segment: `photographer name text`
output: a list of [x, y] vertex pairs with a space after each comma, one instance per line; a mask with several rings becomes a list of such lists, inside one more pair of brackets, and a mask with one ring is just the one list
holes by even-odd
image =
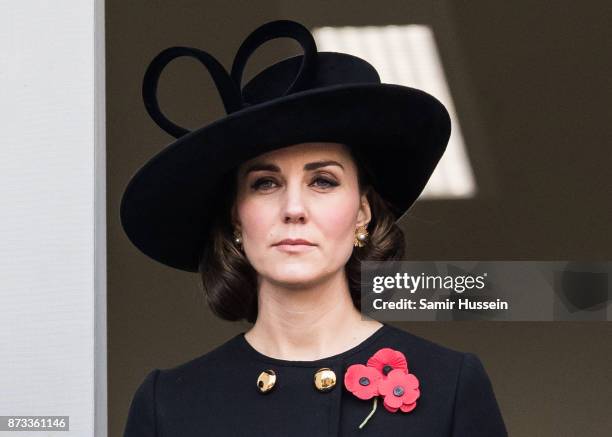
[[378, 294], [391, 290], [401, 290], [413, 294], [424, 290], [454, 292], [457, 296], [470, 291], [479, 292], [477, 296], [454, 298], [438, 298], [434, 300], [427, 298], [402, 298], [391, 300], [380, 298], [373, 299], [372, 305], [375, 310], [495, 310], [509, 310], [509, 301], [498, 299], [484, 300], [482, 294], [487, 285], [485, 281], [487, 273], [480, 275], [449, 276], [431, 275], [410, 275], [406, 273], [397, 273], [391, 276], [374, 276], [372, 282], [372, 292]]

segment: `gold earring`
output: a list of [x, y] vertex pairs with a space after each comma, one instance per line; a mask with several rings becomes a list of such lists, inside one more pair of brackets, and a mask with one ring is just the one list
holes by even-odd
[[241, 246], [242, 242], [242, 239], [241, 234], [238, 230], [234, 229], [233, 234], [234, 239], [234, 243], [238, 246]]
[[354, 246], [357, 247], [363, 247], [366, 245], [366, 241], [369, 234], [367, 230], [366, 225], [362, 225], [357, 228], [354, 240]]

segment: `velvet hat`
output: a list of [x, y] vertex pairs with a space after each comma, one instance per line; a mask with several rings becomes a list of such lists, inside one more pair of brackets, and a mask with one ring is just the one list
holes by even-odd
[[[208, 239], [207, 230], [217, 210], [218, 196], [227, 196], [223, 182], [241, 163], [275, 149], [306, 142], [334, 142], [346, 144], [357, 152], [370, 173], [375, 190], [389, 203], [397, 219], [408, 210], [422, 191], [446, 148], [451, 128], [449, 114], [441, 102], [422, 90], [399, 85], [382, 83], [375, 68], [363, 59], [345, 53], [318, 52], [313, 36], [306, 27], [294, 21], [278, 20], [263, 24], [247, 37], [238, 50], [229, 73], [212, 55], [195, 48], [176, 46], [165, 49], [153, 59], [145, 72], [142, 91], [146, 109], [155, 123], [175, 139], [138, 169], [128, 183], [121, 199], [120, 218], [124, 230], [132, 243], [147, 256], [168, 266], [190, 272], [197, 272], [201, 252]], [[211, 123], [190, 131], [172, 122], [161, 112], [156, 96], [158, 80], [162, 71], [169, 62], [180, 56], [194, 57], [207, 68], [219, 93], [227, 115]], [[281, 37], [294, 39], [300, 44], [303, 54], [285, 59], [266, 68], [242, 86], [242, 74], [249, 56], [266, 41]]]

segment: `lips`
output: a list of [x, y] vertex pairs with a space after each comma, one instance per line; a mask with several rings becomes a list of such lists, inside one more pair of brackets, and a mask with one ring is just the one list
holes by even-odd
[[315, 251], [315, 244], [303, 239], [285, 239], [278, 242], [273, 245], [274, 249], [284, 253], [290, 256], [297, 256]]
[[310, 242], [310, 241], [302, 239], [284, 239], [274, 244], [273, 246], [284, 245], [305, 245], [314, 246], [315, 244]]

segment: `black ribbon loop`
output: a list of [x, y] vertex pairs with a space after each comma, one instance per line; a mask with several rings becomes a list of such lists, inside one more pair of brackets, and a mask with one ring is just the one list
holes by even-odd
[[244, 41], [238, 50], [233, 62], [231, 70], [231, 77], [237, 86], [241, 95], [244, 105], [247, 106], [249, 102], [244, 102], [244, 97], [242, 94], [242, 75], [247, 61], [251, 54], [260, 46], [264, 43], [272, 39], [283, 37], [291, 38], [297, 41], [301, 46], [304, 52], [302, 62], [296, 78], [282, 96], [306, 89], [312, 80], [315, 70], [317, 55], [317, 49], [315, 41], [312, 35], [308, 29], [299, 23], [288, 20], [278, 20], [264, 24], [251, 33]]
[[169, 62], [180, 56], [188, 56], [198, 59], [208, 70], [219, 92], [225, 109], [228, 114], [243, 108], [242, 96], [239, 88], [222, 65], [211, 55], [199, 49], [178, 46], [168, 48], [159, 53], [148, 66], [144, 76], [142, 93], [145, 106], [149, 114], [159, 127], [176, 138], [180, 137], [190, 132], [189, 130], [177, 125], [171, 121], [161, 112], [157, 98], [157, 88], [160, 74]]

